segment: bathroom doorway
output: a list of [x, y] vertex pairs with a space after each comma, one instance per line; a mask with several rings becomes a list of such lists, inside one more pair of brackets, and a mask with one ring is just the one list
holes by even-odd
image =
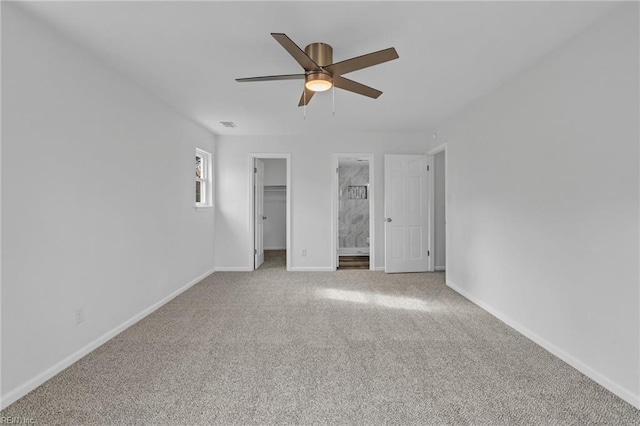
[[350, 269], [368, 269], [375, 270], [374, 222], [373, 217], [374, 206], [373, 173], [373, 154], [334, 154], [335, 177], [334, 186], [334, 256], [334, 268], [339, 270]]

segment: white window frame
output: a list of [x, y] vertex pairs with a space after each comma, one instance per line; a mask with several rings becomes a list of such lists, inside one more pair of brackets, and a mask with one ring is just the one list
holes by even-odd
[[[204, 198], [202, 202], [195, 202], [195, 206], [196, 210], [209, 210], [213, 208], [212, 173], [213, 175], [212, 164], [212, 157], [210, 153], [196, 147], [196, 157], [200, 157], [202, 160], [202, 177], [200, 178], [195, 177], [195, 182], [201, 182], [202, 186], [201, 191], [201, 196]], [[194, 202], [195, 200], [195, 184], [194, 186]]]

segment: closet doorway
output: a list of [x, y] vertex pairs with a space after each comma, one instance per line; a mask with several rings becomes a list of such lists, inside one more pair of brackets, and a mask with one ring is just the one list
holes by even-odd
[[333, 205], [333, 248], [332, 257], [334, 269], [366, 269], [375, 270], [374, 205], [374, 187], [373, 154], [334, 154], [334, 165], [335, 171]]
[[250, 191], [251, 233], [252, 237], [251, 248], [251, 254], [253, 269], [276, 269], [280, 268], [290, 270], [290, 175], [289, 154], [250, 154], [250, 164], [251, 180]]

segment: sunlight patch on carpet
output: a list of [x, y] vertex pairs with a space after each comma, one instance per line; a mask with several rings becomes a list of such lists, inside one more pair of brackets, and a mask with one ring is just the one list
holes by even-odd
[[345, 290], [326, 288], [320, 288], [315, 290], [315, 296], [318, 298], [357, 303], [396, 309], [412, 310], [430, 312], [438, 309], [434, 305], [420, 299], [400, 296], [396, 296], [382, 295], [373, 293], [369, 293], [361, 291]]

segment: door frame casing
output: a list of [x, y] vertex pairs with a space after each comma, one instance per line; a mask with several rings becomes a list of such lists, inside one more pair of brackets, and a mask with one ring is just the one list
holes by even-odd
[[249, 212], [248, 219], [249, 239], [247, 243], [248, 248], [247, 252], [249, 261], [249, 270], [255, 270], [254, 254], [255, 244], [255, 222], [254, 189], [254, 175], [255, 159], [284, 159], [286, 164], [286, 245], [286, 270], [291, 271], [291, 153], [249, 153], [248, 158], [248, 190]]
[[447, 144], [446, 142], [429, 149], [426, 153], [427, 155], [427, 162], [431, 171], [430, 179], [428, 184], [429, 188], [429, 249], [432, 256], [429, 256], [429, 271], [435, 271], [435, 171], [434, 167], [435, 161], [435, 155], [441, 152], [444, 152], [445, 172], [445, 270], [448, 270], [449, 254], [449, 221], [447, 220], [448, 214], [448, 192], [447, 188], [448, 182], [448, 167]]
[[254, 173], [253, 177], [254, 187], [254, 257], [254, 269], [258, 269], [263, 262], [264, 264], [264, 227], [265, 223], [264, 206], [264, 178], [265, 164], [263, 160], [259, 158], [254, 158]]
[[369, 185], [367, 193], [369, 200], [369, 230], [370, 234], [369, 255], [370, 270], [376, 270], [375, 255], [376, 250], [375, 237], [375, 174], [374, 153], [332, 153], [332, 174], [333, 172], [332, 199], [331, 205], [332, 211], [332, 216], [331, 229], [332, 241], [331, 264], [332, 270], [337, 271], [338, 243], [338, 211], [339, 183], [337, 170], [341, 159], [358, 159], [368, 161], [369, 171]]

